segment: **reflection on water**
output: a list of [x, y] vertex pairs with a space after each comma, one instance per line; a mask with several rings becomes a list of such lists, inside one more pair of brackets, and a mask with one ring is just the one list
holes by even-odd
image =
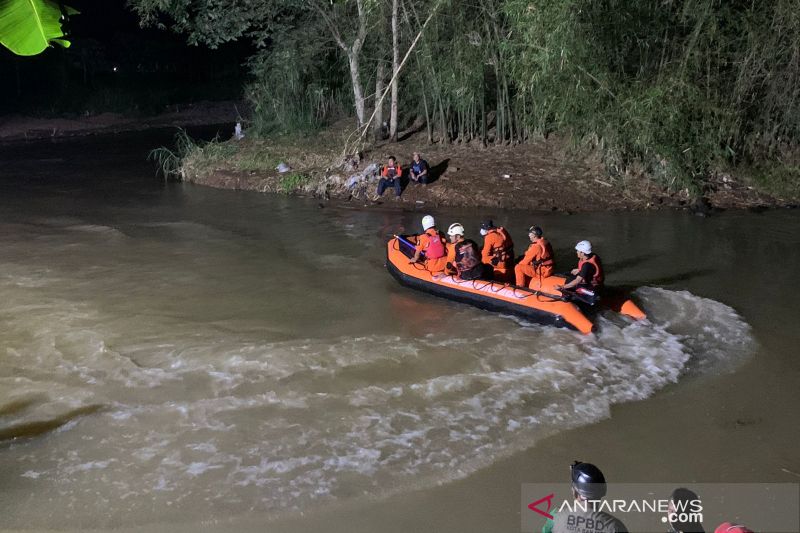
[[[417, 227], [420, 213], [376, 213], [338, 208], [318, 209], [315, 202], [144, 182], [98, 194], [93, 180], [70, 182], [68, 196], [26, 186], [24, 180], [4, 183], [13, 194], [0, 202], [0, 242], [2, 249], [0, 327], [4, 348], [0, 370], [0, 437], [5, 438], [0, 474], [17, 493], [0, 522], [5, 527], [67, 527], [132, 525], [148, 519], [173, 520], [234, 516], [255, 510], [277, 512], [443, 483], [465, 476], [552, 433], [607, 417], [612, 404], [643, 399], [684, 376], [709, 377], [735, 368], [757, 348], [749, 324], [727, 304], [680, 290], [645, 287], [636, 293], [652, 320], [638, 324], [610, 314], [600, 318], [600, 334], [590, 336], [533, 325], [409, 291], [397, 286], [382, 266], [384, 236]], [[719, 255], [731, 252], [716, 234], [725, 223], [668, 213], [651, 215], [538, 216], [535, 222], [520, 214], [494, 215], [517, 230], [542, 222], [569, 267], [571, 241], [589, 236], [603, 252], [618, 283], [683, 279], [684, 275], [724, 278], [711, 264], [687, 260], [694, 246], [704, 246]], [[436, 215], [476, 226], [480, 213], [447, 212]], [[677, 241], [683, 254], [668, 263], [662, 260]], [[674, 228], [694, 230], [674, 241]]]

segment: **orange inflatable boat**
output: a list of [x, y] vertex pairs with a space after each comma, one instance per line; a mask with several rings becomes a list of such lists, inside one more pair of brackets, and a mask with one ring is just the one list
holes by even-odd
[[[563, 295], [555, 286], [565, 283], [564, 277], [554, 276], [544, 279], [532, 288], [526, 288], [503, 282], [482, 280], [465, 281], [454, 276], [439, 274], [433, 275], [420, 263], [409, 264], [409, 259], [414, 255], [413, 242], [417, 239], [413, 236], [402, 236], [388, 240], [386, 268], [402, 285], [437, 296], [472, 305], [488, 310], [515, 315], [542, 324], [570, 328], [585, 334], [591, 333], [595, 327], [591, 319], [597, 306], [576, 299], [574, 295]], [[645, 318], [644, 312], [622, 292], [606, 289], [600, 305], [637, 319]]]

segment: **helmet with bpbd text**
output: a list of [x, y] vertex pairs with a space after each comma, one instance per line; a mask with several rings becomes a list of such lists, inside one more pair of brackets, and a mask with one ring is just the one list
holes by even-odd
[[457, 235], [464, 236], [465, 232], [464, 228], [462, 224], [456, 222], [450, 225], [447, 232], [448, 236], [455, 236]]
[[592, 464], [576, 461], [570, 466], [572, 486], [576, 493], [586, 500], [596, 500], [604, 497], [607, 491], [607, 486], [604, 476], [598, 467]]

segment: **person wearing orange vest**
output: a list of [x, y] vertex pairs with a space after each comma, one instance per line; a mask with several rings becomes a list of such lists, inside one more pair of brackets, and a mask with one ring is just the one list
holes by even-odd
[[571, 271], [573, 278], [564, 285], [556, 286], [557, 289], [572, 289], [581, 286], [594, 290], [598, 290], [602, 289], [604, 282], [604, 274], [601, 262], [599, 256], [593, 253], [591, 243], [586, 240], [577, 243], [575, 249], [579, 260], [577, 268]]
[[458, 272], [455, 265], [456, 257], [456, 248], [459, 243], [464, 240], [464, 229], [462, 224], [457, 222], [450, 225], [447, 232], [449, 239], [449, 241], [446, 246], [447, 252], [447, 260], [445, 270], [445, 274], [450, 275], [456, 275]]
[[484, 242], [481, 254], [481, 259], [483, 263], [492, 267], [494, 272], [494, 278], [498, 280], [508, 280], [511, 275], [514, 255], [513, 250], [513, 241], [504, 227], [495, 227], [492, 220], [488, 220], [482, 223], [480, 232], [484, 237]]
[[430, 215], [425, 215], [422, 220], [422, 225], [424, 232], [418, 237], [415, 249], [415, 254], [410, 262], [413, 263], [419, 262], [423, 252], [425, 255], [424, 262], [425, 268], [433, 274], [440, 273], [444, 271], [447, 261], [447, 251], [445, 247], [445, 240], [436, 228], [434, 217]]
[[484, 279], [491, 278], [491, 268], [483, 264], [480, 260], [478, 246], [474, 241], [465, 239], [463, 225], [459, 223], [454, 223], [448, 229], [448, 234], [450, 241], [447, 246], [447, 260], [445, 273], [449, 275], [457, 276], [461, 279], [466, 280]]
[[530, 245], [521, 261], [514, 267], [515, 277], [515, 284], [522, 287], [529, 286], [531, 288], [541, 284], [541, 280], [552, 275], [554, 267], [554, 256], [552, 248], [549, 242], [543, 238], [543, 232], [541, 228], [537, 226], [532, 226], [529, 230]]
[[393, 155], [388, 158], [388, 163], [382, 170], [376, 193], [373, 198], [373, 202], [382, 196], [387, 187], [393, 187], [395, 191], [395, 198], [400, 198], [402, 191], [401, 179], [402, 175], [402, 169]]

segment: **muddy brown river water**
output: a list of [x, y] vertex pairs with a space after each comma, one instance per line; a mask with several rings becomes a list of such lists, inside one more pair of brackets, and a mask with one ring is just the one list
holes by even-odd
[[564, 214], [435, 210], [441, 227], [460, 220], [472, 234], [486, 215], [510, 228], [520, 250], [530, 224], [542, 225], [555, 246], [559, 267], [570, 268], [573, 242], [588, 237], [605, 260], [610, 282], [640, 287], [635, 293], [651, 320], [636, 324], [611, 315], [600, 316], [598, 333], [590, 336], [536, 325], [412, 292], [396, 284], [383, 267], [384, 240], [391, 232], [416, 230], [423, 211], [355, 209], [308, 200], [161, 183], [145, 160], [146, 149], [169, 141], [162, 131], [135, 134], [0, 146], [0, 529], [13, 530], [313, 531], [519, 531], [520, 484], [566, 478], [572, 458], [597, 462], [611, 481], [797, 482], [800, 478], [798, 414], [800, 403], [800, 306], [796, 280], [800, 267], [800, 211], [726, 212], [705, 219], [682, 212]]

